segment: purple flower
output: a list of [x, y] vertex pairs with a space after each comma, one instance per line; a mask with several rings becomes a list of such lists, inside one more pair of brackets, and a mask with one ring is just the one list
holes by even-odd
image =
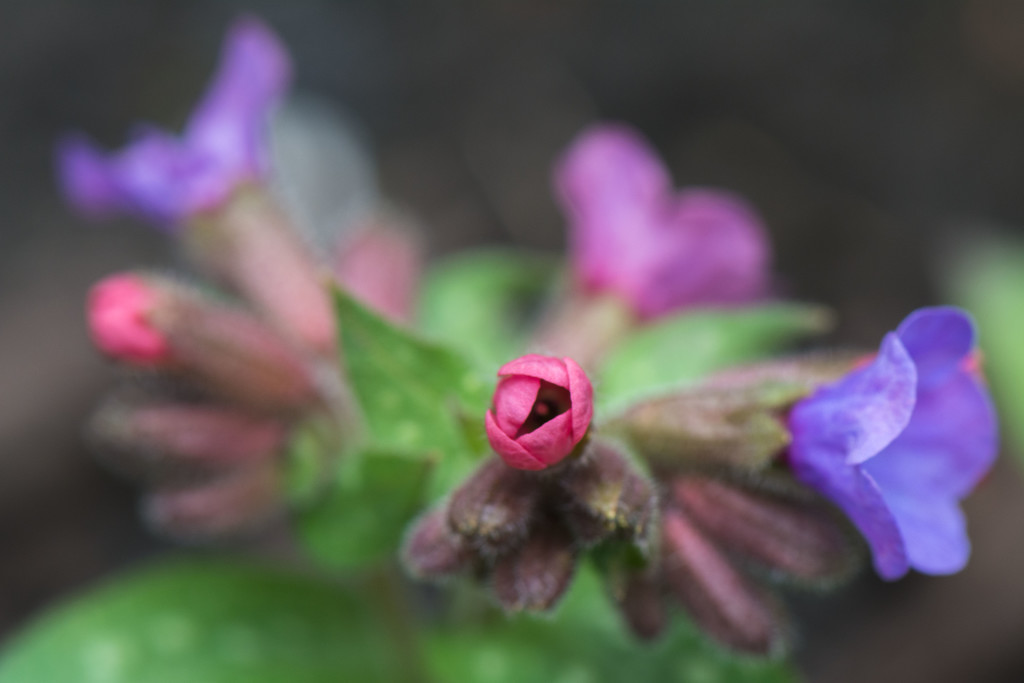
[[576, 276], [586, 290], [617, 294], [625, 299], [641, 317], [649, 318], [696, 305], [742, 303], [762, 297], [767, 292], [770, 251], [761, 221], [748, 204], [734, 194], [710, 189], [686, 189], [674, 195], [667, 171], [644, 141], [628, 127], [601, 124], [581, 133], [555, 168], [555, 188], [569, 220], [571, 257]]
[[997, 449], [996, 417], [988, 393], [972, 369], [975, 330], [968, 315], [957, 308], [937, 307], [917, 310], [883, 340], [877, 358], [796, 404], [790, 415], [792, 442], [788, 458], [797, 477], [835, 502], [861, 531], [870, 546], [877, 572], [885, 579], [898, 579], [912, 567], [927, 574], [950, 574], [963, 568], [971, 551], [959, 502], [968, 494], [992, 465]]
[[269, 28], [255, 18], [244, 17], [236, 21], [227, 34], [218, 70], [203, 99], [194, 111], [180, 138], [151, 127], [139, 127], [130, 143], [120, 151], [106, 154], [81, 135], [69, 136], [60, 143], [57, 150], [59, 173], [65, 196], [81, 211], [96, 215], [124, 212], [136, 214], [171, 228], [192, 214], [214, 208], [226, 200], [240, 184], [264, 178], [269, 168], [265, 129], [270, 111], [290, 83], [290, 61], [283, 46]]

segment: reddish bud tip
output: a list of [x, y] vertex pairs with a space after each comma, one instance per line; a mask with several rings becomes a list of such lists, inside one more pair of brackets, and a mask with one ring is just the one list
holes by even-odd
[[87, 317], [91, 336], [98, 349], [114, 359], [142, 365], [160, 365], [170, 360], [170, 349], [166, 337], [151, 325], [149, 318], [150, 314], [158, 304], [158, 295], [147, 283], [144, 278], [131, 274], [119, 274], [107, 278], [94, 285], [88, 296]]
[[556, 358], [530, 354], [506, 364], [498, 372], [500, 379], [485, 421], [486, 430], [491, 446], [510, 467], [528, 470], [541, 470], [557, 463], [570, 454], [585, 436], [593, 415], [593, 392], [591, 383], [580, 366], [569, 358]]

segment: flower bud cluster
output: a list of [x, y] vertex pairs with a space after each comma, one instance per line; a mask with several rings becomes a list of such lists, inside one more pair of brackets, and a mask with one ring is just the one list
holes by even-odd
[[[892, 580], [912, 569], [943, 575], [963, 568], [970, 550], [960, 503], [989, 470], [996, 452], [995, 412], [979, 375], [971, 318], [955, 308], [920, 309], [887, 336], [874, 356], [812, 355], [723, 371], [697, 386], [642, 399], [595, 425], [594, 388], [586, 375], [629, 329], [694, 306], [744, 304], [764, 298], [770, 290], [770, 254], [761, 220], [743, 200], [721, 190], [691, 188], [675, 193], [668, 172], [639, 136], [622, 126], [598, 126], [579, 136], [556, 167], [555, 186], [569, 225], [569, 286], [533, 332], [534, 345], [560, 352], [560, 357], [527, 354], [502, 366], [483, 428], [493, 453], [441, 503], [424, 513], [408, 530], [401, 556], [411, 574], [429, 580], [465, 574], [485, 583], [506, 611], [549, 611], [567, 591], [583, 553], [591, 552], [626, 623], [643, 640], [659, 636], [677, 605], [714, 640], [736, 650], [765, 656], [783, 648], [789, 628], [778, 586], [824, 586], [851, 575], [866, 541], [878, 574]], [[283, 457], [292, 438], [308, 429], [326, 437], [333, 452], [354, 421], [337, 355], [337, 335], [326, 284], [332, 278], [385, 315], [402, 322], [410, 317], [419, 271], [419, 244], [389, 216], [376, 216], [322, 261], [304, 243], [268, 192], [269, 152], [264, 129], [291, 76], [288, 54], [268, 28], [248, 17], [230, 30], [217, 74], [180, 137], [148, 129], [121, 151], [104, 154], [82, 138], [67, 139], [60, 149], [61, 176], [67, 198], [86, 213], [127, 212], [147, 218], [177, 235], [212, 288], [201, 288], [159, 275], [128, 272], [96, 284], [87, 303], [90, 332], [99, 351], [150, 380], [108, 402], [95, 417], [92, 431], [117, 468], [143, 481], [147, 519], [174, 536], [197, 539], [227, 536], [250, 528], [284, 510]]]
[[[509, 610], [549, 610], [567, 588], [582, 553], [594, 548], [610, 593], [630, 628], [642, 639], [655, 638], [666, 628], [673, 604], [680, 607], [710, 636], [731, 649], [762, 655], [782, 649], [788, 629], [784, 607], [776, 592], [778, 585], [818, 587], [838, 582], [858, 566], [861, 548], [848, 525], [825, 500], [794, 478], [779, 459], [790, 443], [785, 411], [823, 382], [845, 373], [855, 362], [847, 356], [810, 357], [724, 372], [694, 389], [642, 401], [600, 426], [600, 432], [574, 442], [569, 424], [577, 413], [592, 417], [592, 392], [585, 374], [570, 360], [528, 355], [503, 367], [486, 425], [498, 456], [484, 463], [444, 504], [426, 513], [408, 532], [403, 557], [412, 574], [430, 580], [462, 573], [487, 580], [497, 601]], [[547, 438], [509, 445], [510, 434], [530, 434], [523, 424], [539, 429], [553, 421], [553, 416], [565, 416], [563, 428], [551, 429]], [[633, 453], [640, 456], [652, 475], [644, 474]]]
[[755, 484], [699, 474], [680, 475], [670, 480], [661, 501], [659, 548], [654, 560], [643, 568], [611, 573], [610, 586], [626, 622], [641, 639], [655, 638], [668, 624], [667, 602], [678, 604], [710, 637], [735, 650], [763, 656], [783, 649], [789, 629], [782, 602], [774, 589], [778, 584], [815, 587], [834, 583], [846, 577], [858, 566], [859, 546], [846, 525], [826, 502], [777, 472], [768, 481]]
[[126, 212], [151, 220], [180, 239], [200, 271], [223, 292], [154, 274], [130, 273], [108, 277], [92, 288], [87, 307], [88, 326], [97, 348], [117, 363], [149, 375], [152, 381], [102, 407], [92, 422], [95, 440], [117, 468], [141, 480], [148, 491], [143, 502], [147, 517], [160, 531], [189, 540], [219, 537], [250, 529], [284, 510], [283, 457], [294, 434], [308, 428], [330, 442], [324, 450], [333, 452], [355, 419], [337, 361], [337, 335], [327, 286], [331, 278], [397, 320], [408, 320], [419, 271], [420, 247], [402, 221], [389, 214], [370, 217], [322, 263], [307, 246], [268, 192], [269, 150], [265, 128], [271, 112], [291, 79], [289, 57], [275, 35], [258, 20], [243, 17], [228, 33], [219, 70], [181, 137], [151, 130], [118, 152], [105, 154], [80, 137], [66, 140], [58, 152], [66, 197], [87, 214]]
[[[283, 510], [282, 458], [294, 433], [308, 425], [333, 442], [341, 439], [344, 425], [351, 424], [347, 395], [335, 359], [324, 357], [320, 344], [300, 344], [303, 334], [288, 334], [288, 329], [259, 312], [251, 301], [233, 302], [173, 278], [149, 273], [124, 273], [103, 279], [91, 290], [87, 310], [89, 328], [97, 348], [117, 363], [156, 379], [101, 408], [92, 422], [95, 442], [119, 470], [142, 480], [149, 489], [144, 505], [147, 518], [158, 530], [183, 539], [218, 537], [255, 527]], [[339, 257], [350, 266], [338, 276], [361, 286], [364, 297], [393, 300], [392, 316], [408, 315], [398, 298], [411, 298], [379, 278], [353, 279], [352, 273], [375, 272], [394, 245], [413, 263], [416, 251], [402, 231], [380, 225], [358, 237], [359, 252], [351, 255], [344, 248]], [[380, 240], [384, 248], [372, 247]]]
[[601, 543], [623, 543], [645, 551], [654, 521], [654, 486], [616, 444], [596, 437], [590, 440], [579, 456], [542, 472], [512, 468], [499, 458], [488, 459], [443, 504], [427, 512], [410, 530], [402, 554], [409, 571], [420, 578], [435, 579], [461, 574], [476, 576], [488, 581], [498, 602], [508, 611], [543, 611], [552, 608], [568, 587], [582, 552]]

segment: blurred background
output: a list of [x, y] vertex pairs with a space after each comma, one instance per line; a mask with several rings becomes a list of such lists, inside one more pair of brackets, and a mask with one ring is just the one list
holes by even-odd
[[[1021, 233], [1024, 207], [1024, 3], [1007, 0], [812, 0], [657, 2], [369, 0], [276, 3], [36, 0], [0, 0], [0, 559], [0, 634], [6, 635], [49, 602], [170, 547], [149, 535], [138, 520], [134, 491], [94, 463], [82, 442], [82, 426], [94, 402], [113, 383], [114, 373], [93, 351], [84, 332], [82, 301], [89, 284], [116, 269], [174, 264], [174, 248], [162, 235], [130, 220], [90, 226], [66, 210], [54, 186], [51, 146], [68, 129], [85, 130], [107, 146], [119, 145], [132, 124], [142, 119], [178, 129], [213, 71], [225, 26], [241, 10], [262, 15], [294, 52], [297, 92], [317, 95], [320, 105], [352, 121], [375, 166], [380, 193], [419, 218], [429, 231], [433, 255], [498, 242], [555, 250], [563, 244], [562, 220], [549, 190], [549, 165], [577, 131], [599, 118], [625, 121], [640, 129], [664, 156], [679, 184], [721, 185], [745, 194], [761, 211], [773, 235], [781, 289], [791, 297], [828, 304], [840, 313], [833, 343], [872, 346], [912, 308], [949, 300], [946, 275], [966, 244], [993, 233]], [[1005, 459], [967, 505], [975, 554], [969, 569], [953, 578], [914, 577], [888, 586], [867, 576], [837, 595], [796, 597], [802, 624], [798, 656], [811, 681], [1024, 681], [1024, 490], [1011, 457]]]

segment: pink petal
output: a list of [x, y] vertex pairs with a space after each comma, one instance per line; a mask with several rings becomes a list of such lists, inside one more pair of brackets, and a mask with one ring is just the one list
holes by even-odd
[[567, 357], [562, 359], [566, 366], [568, 377], [568, 388], [570, 393], [572, 421], [571, 431], [574, 445], [582, 439], [588, 428], [593, 416], [593, 389], [592, 385], [583, 369], [575, 361]]
[[565, 364], [562, 360], [537, 354], [528, 354], [507, 363], [498, 370], [499, 377], [514, 375], [523, 375], [536, 378], [567, 389], [569, 388], [569, 379]]
[[533, 457], [548, 466], [552, 465], [560, 461], [570, 453], [575, 445], [572, 432], [572, 422], [570, 413], [563, 413], [544, 424], [537, 429], [521, 436], [515, 442], [522, 447]]
[[513, 438], [529, 416], [536, 401], [537, 395], [541, 385], [541, 380], [531, 377], [515, 375], [500, 380], [494, 394], [493, 406], [498, 426], [509, 436]]
[[511, 467], [526, 470], [538, 470], [545, 469], [547, 465], [536, 458], [521, 445], [503, 432], [498, 426], [491, 411], [487, 411], [485, 418], [485, 427], [489, 442], [494, 451]]

